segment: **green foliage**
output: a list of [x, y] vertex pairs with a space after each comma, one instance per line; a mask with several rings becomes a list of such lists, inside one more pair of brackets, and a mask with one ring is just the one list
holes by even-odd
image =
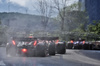
[[80, 2], [76, 2], [78, 3], [74, 3], [68, 7], [70, 8], [69, 11], [76, 10], [80, 10], [82, 5], [81, 4]]
[[69, 28], [69, 31], [73, 31], [79, 29], [83, 31], [87, 31], [85, 30], [86, 28], [86, 26], [88, 22], [88, 17], [86, 12], [78, 11], [70, 11], [72, 12], [68, 12], [66, 16], [66, 20], [65, 25], [68, 30]]
[[96, 21], [98, 22], [94, 21], [92, 25], [91, 23], [88, 27], [89, 32], [99, 35], [100, 35], [100, 21]]
[[[84, 31], [85, 33], [86, 29], [85, 31], [86, 27], [86, 26], [88, 22], [89, 17], [88, 16], [86, 11], [80, 11], [81, 3], [77, 2], [79, 3], [75, 3], [69, 6], [66, 6], [66, 11], [65, 15], [64, 19], [65, 17], [64, 23], [63, 27], [64, 25], [64, 31], [71, 31], [69, 32], [74, 31], [76, 32], [77, 30], [78, 32], [81, 31], [83, 32]], [[61, 10], [60, 14], [63, 14], [63, 11]], [[58, 19], [60, 19], [59, 16], [58, 14]]]
[[[79, 37], [86, 38], [86, 36], [88, 35], [84, 34], [86, 31], [87, 25], [89, 21], [88, 18], [89, 20], [89, 18], [86, 11], [80, 11], [81, 3], [75, 3], [70, 6], [66, 6], [66, 11], [64, 25], [64, 31], [73, 32], [71, 34], [63, 35], [62, 36], [64, 41], [65, 39], [69, 40], [73, 38], [74, 39], [78, 39]], [[63, 11], [61, 11], [61, 14], [63, 14]], [[82, 36], [81, 35], [80, 33], [84, 33], [83, 34]], [[72, 34], [75, 33], [77, 34]], [[57, 16], [59, 17], [59, 15]], [[83, 36], [85, 37], [81, 37]], [[58, 19], [59, 19], [60, 18], [58, 18]], [[67, 37], [67, 38], [66, 39], [66, 37]]]

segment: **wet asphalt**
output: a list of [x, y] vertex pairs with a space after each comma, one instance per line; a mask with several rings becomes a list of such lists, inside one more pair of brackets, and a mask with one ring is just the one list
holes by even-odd
[[66, 49], [66, 54], [57, 54], [54, 56], [49, 56], [49, 55], [46, 57], [10, 57], [9, 55], [9, 58], [6, 54], [6, 48], [4, 47], [0, 47], [0, 66], [100, 66], [100, 51], [92, 50], [72, 50]]

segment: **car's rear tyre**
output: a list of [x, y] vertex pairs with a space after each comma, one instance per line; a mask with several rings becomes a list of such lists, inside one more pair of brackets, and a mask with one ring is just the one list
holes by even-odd
[[84, 44], [83, 47], [84, 50], [89, 50], [90, 47], [89, 44]]
[[45, 46], [44, 45], [40, 45], [38, 46], [37, 47], [35, 52], [35, 56], [46, 57], [47, 55], [47, 51]]
[[78, 49], [83, 49], [83, 45], [82, 44], [78, 44]]
[[40, 50], [42, 51], [37, 51], [36, 54], [36, 56], [42, 57], [46, 57], [47, 56], [47, 52], [44, 50]]
[[66, 52], [66, 50], [64, 49], [60, 50], [58, 50], [57, 53], [60, 54], [65, 54]]
[[62, 44], [57, 44], [57, 45], [56, 49], [58, 54], [65, 54], [66, 52], [66, 44], [64, 43]]
[[69, 43], [68, 42], [67, 49], [72, 49], [73, 47], [73, 43]]
[[48, 48], [49, 52], [48, 50], [50, 56], [51, 55], [55, 55], [55, 44], [51, 44], [53, 45], [49, 45], [49, 50]]
[[47, 52], [45, 50], [39, 55], [42, 57], [46, 57], [47, 56]]
[[73, 49], [78, 49], [78, 45], [76, 43], [73, 47]]

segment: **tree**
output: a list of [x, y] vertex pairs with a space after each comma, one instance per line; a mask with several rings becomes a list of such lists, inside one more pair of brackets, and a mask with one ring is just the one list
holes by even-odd
[[[73, 30], [78, 28], [82, 28], [83, 31], [85, 31], [86, 24], [88, 23], [88, 16], [86, 11], [80, 11], [81, 4], [79, 2], [72, 4], [68, 6], [66, 4], [65, 9], [66, 7], [65, 12], [61, 11], [60, 12], [60, 14], [58, 15], [58, 19], [60, 17], [63, 16], [62, 19], [63, 17], [64, 19], [64, 24], [63, 24], [63, 20], [61, 19], [61, 21], [63, 25], [63, 27], [62, 25], [63, 29], [63, 30], [68, 31], [73, 31]], [[63, 12], [64, 14], [64, 16], [62, 14]], [[62, 7], [60, 10], [62, 9], [63, 11]], [[61, 16], [60, 15], [61, 14]]]
[[99, 35], [100, 35], [100, 21], [94, 21], [92, 25], [91, 23], [88, 27], [89, 32]]
[[[64, 19], [64, 23], [62, 27], [63, 27], [63, 30], [71, 32], [75, 32], [79, 33], [83, 32], [82, 33], [86, 31], [86, 29], [85, 31], [88, 21], [88, 16], [86, 11], [80, 11], [80, 5], [81, 7], [80, 3], [75, 3], [69, 6], [66, 5], [65, 8], [66, 8], [64, 13], [65, 13], [63, 17]], [[60, 13], [58, 17], [61, 17], [60, 14], [62, 15], [63, 11], [60, 11]], [[63, 38], [65, 37], [66, 38], [65, 34]], [[61, 9], [63, 9], [62, 7]], [[62, 21], [62, 20], [61, 19], [61, 21]]]
[[46, 28], [48, 23], [50, 18], [51, 18], [53, 10], [52, 7], [50, 3], [51, 3], [51, 0], [47, 1], [49, 0], [37, 0], [37, 4], [36, 8], [34, 4], [33, 6], [38, 12], [41, 17], [41, 22], [44, 28], [45, 30]]
[[53, 0], [54, 6], [53, 4], [53, 8], [54, 8], [58, 11], [60, 19], [62, 20], [60, 20], [61, 24], [61, 31], [65, 30], [64, 29], [65, 17], [66, 13], [66, 9], [68, 2], [67, 4], [68, 0]]
[[[81, 3], [77, 2], [70, 5], [69, 5], [69, 0], [53, 0], [54, 4], [54, 8], [58, 11], [59, 14], [58, 16], [58, 19], [60, 17], [61, 20], [60, 21], [61, 22], [61, 30], [63, 31], [63, 30], [66, 30], [65, 28], [66, 28], [65, 24], [67, 23], [68, 26], [69, 26], [69, 23], [71, 23], [72, 21], [75, 21], [74, 24], [75, 24], [75, 22], [77, 22], [77, 21], [75, 21], [76, 20], [79, 18], [74, 16], [80, 15], [79, 14], [82, 15], [82, 12], [78, 14], [79, 11], [80, 11]], [[66, 20], [66, 19], [68, 19]], [[75, 13], [74, 13], [75, 12]], [[70, 13], [70, 14], [69, 13]], [[72, 14], [71, 14], [72, 13]], [[79, 21], [78, 22], [79, 22]], [[67, 27], [68, 28], [68, 27]], [[69, 30], [70, 30], [70, 29]]]

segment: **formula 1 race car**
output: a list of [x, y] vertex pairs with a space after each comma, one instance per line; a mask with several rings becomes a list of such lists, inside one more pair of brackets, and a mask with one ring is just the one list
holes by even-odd
[[37, 38], [13, 38], [11, 42], [9, 43], [7, 43], [6, 49], [7, 55], [16, 56], [17, 54], [23, 56], [42, 56], [43, 57], [47, 55], [47, 48], [45, 47], [47, 47], [45, 42], [44, 41], [38, 42]]
[[71, 39], [71, 41], [67, 43], [67, 48], [70, 49], [83, 49], [83, 45], [85, 44], [85, 40], [81, 39], [83, 40], [74, 41], [74, 39]]
[[66, 43], [64, 42], [59, 42], [59, 37], [40, 37], [40, 38], [48, 43], [48, 51], [49, 55], [55, 55], [56, 53], [61, 54], [65, 54], [66, 52]]
[[74, 44], [74, 39], [71, 39], [71, 41], [67, 43], [67, 49], [72, 49]]
[[94, 46], [95, 45], [97, 45], [92, 42], [86, 42], [85, 39], [82, 39], [77, 41], [71, 40], [71, 41], [67, 43], [67, 49], [80, 49], [89, 50], [93, 50]]
[[66, 43], [64, 42], [58, 42], [56, 45], [56, 50], [58, 54], [65, 54], [66, 52]]
[[7, 55], [16, 56], [16, 55], [27, 56], [39, 56], [44, 57], [48, 55], [48, 54], [51, 55], [55, 55], [55, 53], [61, 53], [62, 54], [63, 53], [64, 55], [66, 48], [65, 47], [65, 43], [61, 42], [58, 42], [55, 40], [59, 38], [57, 37], [39, 37], [35, 38], [14, 38], [8, 43], [7, 44], [6, 49]]

